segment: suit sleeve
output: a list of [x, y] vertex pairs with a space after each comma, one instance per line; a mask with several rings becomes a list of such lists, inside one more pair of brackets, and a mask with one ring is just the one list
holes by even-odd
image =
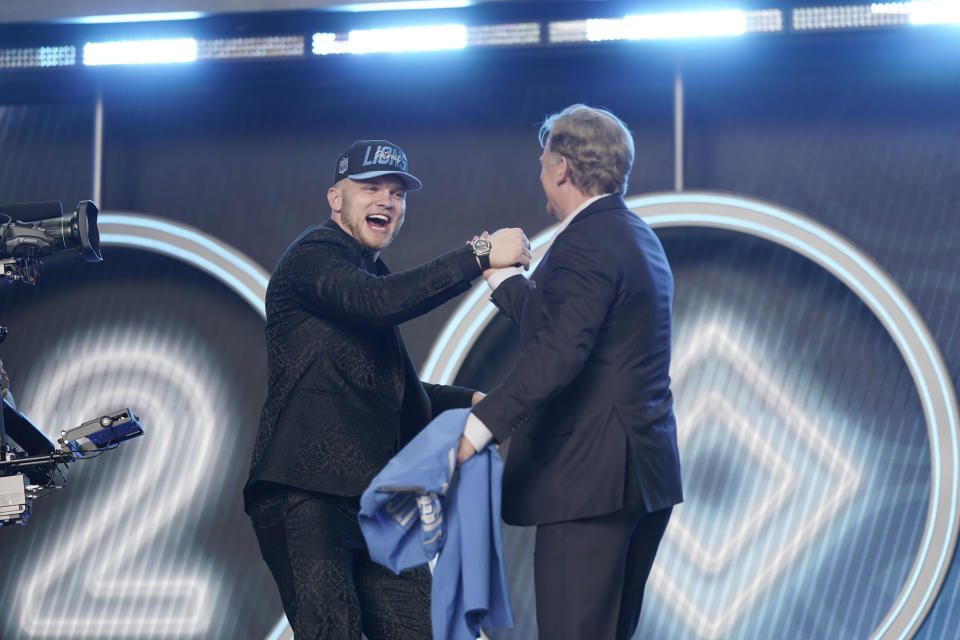
[[617, 293], [621, 274], [618, 266], [601, 246], [584, 233], [572, 233], [559, 237], [551, 252], [551, 271], [538, 280], [538, 285], [543, 287], [543, 308], [531, 311], [546, 314], [539, 331], [530, 339], [525, 339], [517, 364], [500, 385], [474, 407], [473, 412], [502, 443], [513, 431], [540, 410], [574, 380], [588, 359]]
[[425, 382], [422, 385], [430, 400], [432, 409], [432, 414], [431, 419], [436, 417], [441, 413], [449, 409], [470, 407], [474, 391], [473, 389], [450, 385], [442, 385]]
[[451, 251], [417, 267], [390, 275], [377, 275], [369, 273], [351, 260], [350, 249], [328, 241], [303, 244], [291, 258], [290, 276], [295, 297], [312, 312], [323, 315], [333, 315], [360, 323], [383, 326], [398, 324], [421, 315], [468, 289], [472, 280], [481, 274], [469, 245]]
[[518, 274], [503, 281], [493, 292], [491, 299], [494, 303], [515, 325], [519, 326], [524, 303], [530, 291], [530, 282], [523, 276]]

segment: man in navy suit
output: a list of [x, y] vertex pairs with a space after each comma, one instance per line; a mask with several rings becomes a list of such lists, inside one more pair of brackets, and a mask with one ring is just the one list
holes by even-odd
[[504, 381], [473, 407], [460, 442], [459, 460], [465, 460], [491, 440], [510, 441], [503, 483], [503, 519], [510, 524], [537, 527], [534, 563], [538, 626], [540, 639], [628, 640], [637, 627], [645, 583], [674, 504], [683, 501], [669, 373], [673, 277], [661, 244], [649, 226], [627, 208], [623, 199], [634, 155], [633, 138], [621, 120], [607, 111], [576, 104], [548, 118], [541, 129], [541, 181], [547, 200], [547, 211], [562, 223], [553, 244], [529, 280], [517, 272], [491, 269], [484, 272], [496, 305], [520, 327], [522, 348], [517, 364]]

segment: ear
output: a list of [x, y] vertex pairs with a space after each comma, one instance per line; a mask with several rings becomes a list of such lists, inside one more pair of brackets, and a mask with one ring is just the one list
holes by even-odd
[[332, 212], [339, 214], [342, 208], [342, 196], [339, 190], [334, 187], [330, 187], [328, 190], [327, 195], [328, 202]]
[[555, 176], [557, 185], [563, 184], [565, 182], [569, 180], [569, 167], [567, 158], [561, 154], [559, 161], [556, 163]]

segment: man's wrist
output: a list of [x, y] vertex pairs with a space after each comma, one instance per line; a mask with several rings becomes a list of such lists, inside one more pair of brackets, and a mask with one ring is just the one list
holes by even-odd
[[484, 237], [477, 237], [470, 242], [476, 261], [482, 272], [490, 268], [490, 254], [492, 247], [491, 241]]
[[518, 275], [523, 275], [523, 270], [518, 267], [507, 267], [500, 269], [496, 269], [491, 272], [488, 277], [485, 272], [484, 276], [487, 284], [491, 291], [495, 291], [497, 287], [509, 278]]
[[490, 268], [490, 263], [489, 254], [479, 254], [473, 253], [478, 266], [481, 270], [481, 272], [485, 271]]
[[492, 432], [486, 427], [484, 423], [471, 412], [467, 417], [466, 423], [464, 428], [463, 437], [467, 439], [477, 452], [482, 451], [493, 438]]

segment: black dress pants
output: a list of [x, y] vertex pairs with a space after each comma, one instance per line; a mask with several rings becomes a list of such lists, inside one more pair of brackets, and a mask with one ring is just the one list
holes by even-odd
[[537, 526], [534, 566], [538, 635], [541, 640], [629, 640], [637, 628], [645, 586], [656, 552], [669, 520], [672, 508], [647, 513], [635, 483], [628, 482], [623, 508], [615, 512], [590, 518]]
[[431, 638], [430, 603], [431, 575], [426, 565], [397, 575], [370, 560], [358, 523], [359, 499], [305, 491], [280, 485], [268, 485], [267, 489], [260, 488], [249, 509], [262, 555], [277, 582], [284, 610], [297, 640], [359, 640], [362, 632], [370, 640], [423, 640]]

